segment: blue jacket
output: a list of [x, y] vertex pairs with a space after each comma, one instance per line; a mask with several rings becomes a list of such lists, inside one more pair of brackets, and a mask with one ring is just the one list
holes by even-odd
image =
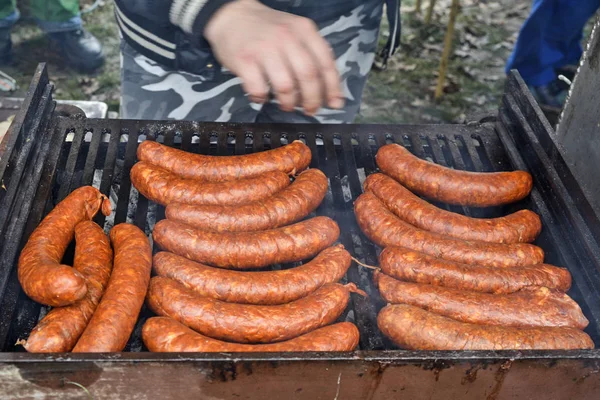
[[[201, 74], [209, 79], [220, 72], [220, 68], [214, 68], [218, 65], [208, 44], [202, 36], [205, 25], [219, 7], [233, 0], [115, 0], [115, 14], [123, 39], [140, 53], [155, 61], [168, 67], [196, 74]], [[332, 18], [345, 14], [361, 4], [363, 0], [259, 0], [264, 4], [272, 8], [308, 18], [317, 16], [322, 19]], [[399, 43], [399, 0], [380, 0], [388, 2], [388, 19], [390, 19], [390, 31], [398, 34], [391, 36], [385, 51], [392, 55]]]

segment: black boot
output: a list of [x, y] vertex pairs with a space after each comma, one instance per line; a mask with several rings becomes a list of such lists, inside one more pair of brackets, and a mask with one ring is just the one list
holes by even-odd
[[11, 32], [11, 28], [4, 28], [0, 30], [0, 65], [5, 65], [9, 64], [12, 60], [12, 47]]
[[91, 72], [102, 66], [104, 62], [104, 56], [101, 44], [94, 36], [82, 28], [75, 30], [62, 32], [50, 33], [47, 36], [59, 47], [61, 54], [65, 59], [65, 63], [83, 72]]

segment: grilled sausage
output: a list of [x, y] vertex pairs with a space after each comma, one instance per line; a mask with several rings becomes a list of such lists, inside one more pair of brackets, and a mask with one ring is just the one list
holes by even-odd
[[393, 304], [409, 304], [460, 321], [488, 325], [497, 325], [521, 327], [530, 326], [562, 326], [583, 329], [590, 323], [583, 314], [578, 304], [565, 294], [541, 287], [530, 287], [511, 294], [499, 295], [466, 291], [432, 285], [403, 282], [376, 271], [374, 275], [374, 279], [384, 300]]
[[153, 264], [155, 272], [160, 276], [164, 276], [176, 280], [199, 295], [211, 297], [223, 301], [235, 303], [270, 305], [287, 303], [305, 296], [327, 283], [337, 282], [344, 276], [351, 263], [351, 257], [341, 244], [324, 250], [311, 261], [299, 267], [284, 270], [260, 272], [232, 271], [215, 268], [194, 262], [187, 259], [168, 252], [160, 252], [155, 255]]
[[397, 144], [389, 144], [380, 148], [376, 155], [376, 162], [381, 171], [390, 176], [415, 193], [446, 203], [459, 205], [481, 207], [494, 206], [511, 203], [525, 198], [530, 192], [532, 188], [532, 177], [528, 172], [522, 171], [483, 173], [455, 170], [420, 159], [413, 155], [405, 148]]
[[469, 323], [459, 322], [409, 305], [400, 304], [384, 306], [377, 318], [379, 328], [383, 333], [399, 346], [406, 349], [423, 350], [523, 350], [588, 349], [594, 348], [594, 343], [586, 333], [577, 329], [568, 327], [534, 327], [522, 328], [478, 325]]
[[383, 174], [373, 174], [366, 178], [363, 189], [372, 193], [391, 211], [401, 219], [418, 228], [466, 240], [470, 240], [501, 243], [533, 242], [542, 230], [541, 220], [537, 214], [528, 210], [521, 210], [504, 217], [488, 219], [473, 218], [440, 209], [418, 197], [391, 178]]
[[457, 263], [400, 247], [386, 247], [379, 256], [379, 264], [382, 271], [386, 274], [404, 281], [427, 284], [474, 291], [499, 294], [512, 293], [529, 286], [542, 286], [565, 292], [570, 289], [572, 280], [571, 275], [567, 269], [545, 264], [508, 268], [497, 268]]
[[262, 200], [276, 193], [290, 184], [289, 176], [285, 173], [280, 171], [271, 171], [257, 177], [228, 182], [222, 182], [214, 183], [180, 178], [176, 175], [146, 162], [138, 162], [131, 169], [130, 175], [132, 183], [140, 193], [150, 200], [160, 204], [165, 205], [175, 202], [188, 204], [211, 205], [237, 205]]
[[71, 305], [52, 309], [37, 325], [32, 331], [25, 345], [26, 350], [33, 353], [46, 352], [70, 352], [86, 327], [88, 322], [92, 316], [109, 280], [112, 267], [113, 255], [108, 238], [102, 229], [95, 223], [91, 221], [82, 221], [75, 228], [75, 237], [76, 243], [74, 261], [74, 269], [85, 278], [88, 290], [84, 298]]
[[150, 243], [143, 231], [131, 224], [123, 223], [113, 227], [110, 233], [110, 238], [115, 252], [114, 263], [114, 269], [109, 281], [107, 289], [87, 327], [74, 348], [72, 352], [120, 352], [125, 347], [137, 320], [147, 291], [150, 278], [152, 259]]
[[191, 179], [197, 179], [214, 182], [220, 182], [255, 177], [271, 171], [281, 171], [289, 175], [293, 175], [307, 168], [310, 163], [312, 155], [310, 149], [302, 141], [296, 140], [290, 144], [276, 149], [246, 155], [230, 156], [211, 156], [194, 154], [172, 148], [153, 141], [144, 141], [138, 146], [137, 155], [138, 160], [145, 161], [165, 169], [184, 178]]
[[154, 317], [147, 320], [142, 330], [142, 338], [147, 348], [152, 352], [293, 352], [316, 351], [351, 351], [355, 349], [359, 340], [359, 332], [355, 325], [349, 322], [343, 322], [323, 327], [284, 342], [254, 345], [225, 342], [207, 337], [192, 330], [170, 318], [162, 317]]
[[533, 245], [524, 243], [506, 244], [466, 241], [419, 229], [401, 220], [391, 212], [371, 193], [363, 193], [356, 201], [354, 207], [358, 223], [365, 235], [381, 247], [394, 246], [404, 247], [437, 257], [457, 262], [495, 267], [507, 267], [533, 265], [542, 263], [544, 254], [542, 249]]
[[220, 233], [197, 230], [187, 225], [165, 219], [158, 222], [155, 226], [153, 232], [154, 241], [163, 249], [195, 261], [223, 268], [236, 268], [240, 269], [259, 268], [273, 264], [300, 261], [311, 257], [334, 243], [339, 236], [339, 227], [334, 221], [327, 217], [316, 217], [286, 227], [258, 232], [246, 232]]
[[243, 205], [220, 206], [216, 205], [187, 205], [175, 203], [169, 205], [166, 209], [166, 218], [186, 223], [200, 229], [222, 232], [235, 232], [257, 231], [276, 228], [287, 225], [300, 220], [316, 209], [326, 195], [328, 187], [327, 177], [318, 169], [310, 169], [301, 173], [291, 185], [273, 196], [263, 200]]
[[69, 305], [83, 298], [87, 292], [87, 288], [84, 277], [70, 266], [60, 264], [67, 247], [74, 237], [75, 227], [79, 222], [92, 219], [101, 208], [105, 215], [110, 215], [110, 201], [95, 188], [90, 186], [84, 186], [75, 190], [62, 201], [47, 215], [33, 232], [21, 253], [18, 265], [18, 275], [19, 281], [25, 293], [32, 299], [40, 303], [55, 307], [59, 307]]
[[360, 292], [355, 285], [326, 284], [308, 296], [283, 305], [253, 305], [229, 303], [198, 295], [178, 282], [165, 277], [154, 277], [151, 281], [147, 299], [150, 309], [159, 315], [170, 317], [207, 336], [218, 339], [242, 343], [267, 343], [288, 340], [333, 322], [340, 316], [347, 306], [350, 292]]

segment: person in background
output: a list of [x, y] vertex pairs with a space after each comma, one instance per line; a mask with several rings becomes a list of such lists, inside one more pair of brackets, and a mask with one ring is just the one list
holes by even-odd
[[[384, 0], [164, 0], [160, 1], [138, 0], [116, 0], [116, 17], [123, 39], [121, 46], [122, 59], [121, 78], [121, 117], [129, 119], [168, 119], [227, 122], [343, 123], [353, 121], [359, 109], [362, 93], [368, 73], [374, 60]], [[399, 35], [399, 0], [388, 1], [388, 18], [392, 19], [391, 35], [386, 48], [390, 55], [397, 48]]]
[[[66, 64], [84, 72], [91, 72], [103, 65], [104, 61], [104, 56], [101, 44], [97, 39], [83, 28], [79, 7], [79, 0], [30, 0], [29, 4], [32, 16], [37, 24], [58, 47]], [[13, 26], [19, 18], [20, 14], [16, 6], [16, 0], [0, 0], [0, 63], [7, 64], [12, 60], [12, 50], [11, 31]]]
[[530, 89], [537, 101], [551, 111], [560, 111], [566, 99], [568, 88], [557, 79], [560, 74], [572, 80], [582, 54], [581, 42], [583, 37], [583, 29], [586, 23], [600, 7], [600, 0], [534, 0], [531, 12], [521, 29], [514, 49], [508, 61], [506, 68], [507, 73], [513, 69], [517, 69]]

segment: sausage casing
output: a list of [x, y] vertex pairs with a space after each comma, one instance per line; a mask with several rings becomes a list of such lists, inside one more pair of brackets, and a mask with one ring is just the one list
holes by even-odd
[[419, 229], [401, 220], [391, 212], [371, 193], [363, 193], [355, 202], [354, 208], [358, 223], [364, 234], [381, 247], [394, 246], [404, 247], [437, 257], [457, 262], [495, 267], [506, 267], [535, 265], [543, 262], [544, 254], [542, 249], [534, 245], [522, 243], [506, 244], [466, 241]]
[[305, 297], [287, 304], [266, 306], [229, 303], [198, 295], [178, 282], [165, 277], [152, 277], [147, 300], [148, 305], [156, 314], [170, 317], [203, 334], [213, 338], [241, 343], [267, 343], [288, 340], [333, 322], [340, 316], [347, 306], [350, 291], [358, 291], [354, 285], [327, 284]]
[[324, 250], [311, 261], [298, 267], [283, 270], [259, 272], [237, 271], [225, 270], [204, 265], [167, 252], [160, 252], [155, 255], [153, 265], [157, 275], [174, 279], [200, 295], [214, 298], [223, 301], [234, 303], [269, 305], [282, 304], [296, 300], [307, 295], [325, 284], [336, 282], [344, 276], [351, 263], [351, 256], [341, 244]]
[[110, 233], [110, 237], [114, 250], [114, 267], [106, 290], [91, 320], [74, 348], [72, 352], [118, 352], [123, 350], [133, 330], [145, 298], [150, 278], [152, 259], [150, 243], [143, 231], [131, 224], [123, 223], [113, 227]]
[[381, 171], [390, 176], [412, 191], [432, 199], [451, 204], [480, 207], [494, 206], [511, 203], [525, 198], [530, 192], [532, 188], [532, 177], [528, 172], [522, 171], [482, 173], [455, 170], [420, 159], [398, 144], [389, 144], [379, 148], [376, 157], [376, 162]]
[[92, 219], [101, 208], [105, 215], [110, 214], [110, 201], [93, 186], [84, 186], [75, 190], [56, 206], [42, 221], [38, 227], [34, 230], [20, 255], [18, 266], [18, 278], [23, 289], [28, 296], [39, 303], [55, 307], [70, 305], [84, 297], [87, 291], [85, 279], [79, 272], [66, 265], [61, 265], [61, 261], [68, 245], [73, 239], [76, 225], [80, 222]]
[[236, 268], [240, 269], [259, 268], [273, 264], [300, 261], [311, 257], [333, 244], [339, 236], [339, 227], [331, 218], [319, 216], [288, 226], [260, 232], [244, 232], [222, 233], [203, 231], [196, 229], [184, 224], [166, 219], [156, 223], [153, 232], [154, 241], [163, 249], [195, 261], [223, 268]]
[[564, 293], [553, 291], [547, 288], [538, 287], [526, 288], [516, 293], [500, 295], [466, 291], [431, 285], [403, 282], [376, 271], [374, 277], [382, 296], [388, 303], [413, 305], [427, 310], [459, 321], [487, 325], [497, 325], [521, 327], [526, 326], [562, 326], [583, 329], [589, 324], [577, 303]]
[[192, 330], [171, 318], [161, 317], [154, 317], [147, 320], [142, 331], [142, 337], [145, 345], [151, 352], [292, 352], [315, 351], [352, 351], [357, 347], [359, 339], [359, 332], [355, 325], [349, 322], [342, 322], [323, 327], [289, 340], [276, 343], [250, 345], [225, 342], [207, 337]]
[[75, 237], [76, 243], [74, 259], [74, 269], [80, 273], [86, 280], [88, 290], [84, 298], [68, 306], [53, 308], [36, 326], [32, 331], [24, 347], [30, 352], [67, 352], [72, 350], [90, 320], [105, 289], [111, 274], [113, 255], [108, 238], [102, 229], [95, 223], [91, 221], [81, 221], [75, 228]]
[[387, 247], [380, 253], [379, 263], [381, 270], [386, 274], [401, 280], [406, 281], [488, 293], [504, 294], [512, 293], [529, 286], [542, 286], [564, 292], [570, 289], [572, 280], [571, 275], [567, 269], [545, 264], [507, 268], [486, 267], [478, 265], [463, 264], [438, 258], [405, 248], [399, 247]]
[[507, 216], [489, 219], [473, 218], [438, 208], [415, 195], [393, 179], [383, 174], [372, 174], [365, 179], [364, 190], [372, 193], [391, 211], [401, 219], [418, 228], [466, 240], [470, 240], [501, 243], [533, 242], [543, 228], [538, 214], [528, 210], [521, 210]]
[[310, 169], [301, 173], [291, 185], [270, 197], [252, 203], [239, 205], [190, 205], [175, 203], [169, 204], [166, 209], [167, 218], [185, 223], [200, 229], [222, 232], [236, 232], [257, 231], [276, 228], [299, 221], [317, 208], [327, 193], [328, 185], [327, 177], [318, 169]]
[[590, 337], [582, 331], [575, 328], [565, 327], [532, 327], [522, 328], [479, 325], [461, 322], [426, 311], [417, 307], [403, 304], [385, 306], [378, 315], [378, 325], [380, 330], [395, 343], [402, 348], [418, 350], [523, 350], [588, 349], [594, 348], [594, 344]]
[[183, 179], [164, 169], [143, 161], [137, 163], [131, 168], [130, 175], [133, 184], [140, 193], [150, 200], [163, 205], [167, 205], [174, 202], [187, 204], [210, 205], [237, 205], [262, 200], [276, 193], [290, 184], [289, 176], [285, 173], [280, 171], [271, 171], [256, 177], [228, 182], [205, 182], [189, 179]]
[[271, 171], [281, 171], [289, 175], [293, 175], [306, 169], [310, 163], [312, 156], [310, 148], [300, 141], [296, 140], [289, 144], [275, 149], [252, 154], [233, 156], [213, 156], [193, 154], [166, 146], [153, 141], [144, 141], [138, 146], [137, 153], [138, 160], [148, 162], [167, 170], [184, 178], [191, 179], [197, 179], [214, 182], [220, 182], [255, 177]]

